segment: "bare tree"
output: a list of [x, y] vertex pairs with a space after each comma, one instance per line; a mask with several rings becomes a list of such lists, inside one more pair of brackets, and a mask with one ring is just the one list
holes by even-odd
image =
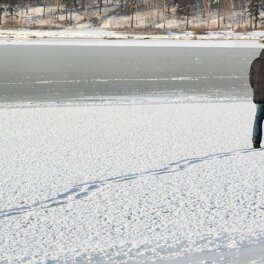
[[131, 15], [131, 28], [135, 27], [134, 26], [134, 13], [136, 5], [136, 1], [134, 0], [130, 0], [129, 4]]
[[57, 23], [59, 20], [60, 6], [60, 0], [57, 0]]
[[218, 10], [217, 14], [219, 15], [217, 15], [218, 19], [218, 26], [217, 27], [219, 31], [220, 27], [220, 23], [221, 11], [221, 0], [218, 0], [218, 4], [217, 2], [218, 6], [217, 12]]
[[44, 0], [43, 3], [43, 20], [45, 18], [46, 14], [46, 0]]
[[99, 14], [102, 14], [102, 0], [99, 0]]

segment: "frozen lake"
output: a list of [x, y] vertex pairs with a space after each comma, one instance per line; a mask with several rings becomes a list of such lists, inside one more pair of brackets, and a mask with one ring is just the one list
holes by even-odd
[[[1, 45], [0, 116], [1, 143], [0, 156], [0, 263], [108, 263], [154, 263], [158, 264], [209, 263], [264, 263], [264, 212], [263, 149], [252, 150], [251, 131], [255, 108], [253, 102], [243, 102], [251, 98], [251, 90], [248, 83], [248, 74], [250, 63], [259, 54], [261, 46], [244, 46], [227, 48], [231, 42], [218, 42], [214, 49], [206, 40], [201, 47], [194, 46], [199, 42], [179, 42], [135, 42], [131, 41], [105, 42], [101, 40], [96, 43], [92, 41], [79, 43], [71, 41], [60, 44], [51, 41], [28, 43], [16, 42], [10, 45]], [[188, 103], [195, 95], [219, 100], [233, 97], [238, 102], [204, 103]], [[130, 100], [136, 97], [157, 98], [157, 104], [143, 104], [139, 103], [124, 105], [122, 100]], [[165, 104], [166, 98], [182, 98], [188, 102]], [[68, 102], [93, 101], [88, 108], [86, 102], [70, 107]], [[119, 103], [100, 105], [109, 99]], [[61, 101], [60, 107], [51, 107]], [[37, 107], [20, 107], [33, 105]]]
[[110, 46], [107, 40], [105, 45], [76, 45], [66, 45], [45, 45], [45, 41], [37, 45], [0, 45], [1, 57], [0, 67], [1, 71], [0, 90], [0, 102], [29, 101], [46, 101], [101, 100], [110, 96], [166, 96], [170, 97], [192, 95], [215, 97], [234, 97], [238, 99], [251, 98], [251, 91], [248, 81], [248, 75], [250, 64], [254, 58], [258, 56], [260, 51], [259, 46], [253, 47], [227, 48], [220, 45], [216, 47], [186, 47], [169, 45], [159, 46], [147, 46], [141, 45], [137, 46], [123, 45]]

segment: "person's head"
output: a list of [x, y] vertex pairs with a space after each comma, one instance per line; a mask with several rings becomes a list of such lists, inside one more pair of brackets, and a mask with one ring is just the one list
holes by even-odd
[[264, 50], [263, 48], [260, 54], [260, 58], [263, 59], [264, 59]]

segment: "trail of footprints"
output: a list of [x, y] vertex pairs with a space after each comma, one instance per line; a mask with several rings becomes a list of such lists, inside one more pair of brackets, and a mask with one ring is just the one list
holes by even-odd
[[33, 204], [30, 206], [25, 206], [8, 210], [2, 211], [0, 213], [0, 218], [16, 215], [22, 214], [27, 212], [34, 211], [41, 209], [50, 208], [60, 206], [66, 204], [71, 201], [77, 200], [85, 197], [89, 195], [91, 191], [92, 191], [98, 188], [98, 187], [103, 184], [83, 184], [85, 185], [76, 186], [65, 192], [57, 195], [57, 197]]
[[127, 181], [137, 179], [137, 178], [150, 175], [157, 176], [164, 174], [168, 174], [183, 170], [192, 165], [201, 162], [215, 159], [219, 159], [227, 157], [238, 154], [245, 154], [253, 151], [249, 149], [243, 149], [245, 150], [240, 150], [224, 153], [215, 154], [206, 156], [199, 158], [192, 158], [169, 164], [169, 165], [159, 169], [146, 171], [144, 172], [125, 175], [112, 178], [109, 178], [105, 180], [98, 181], [85, 183], [73, 186], [68, 190], [64, 192], [57, 195], [57, 197], [33, 204], [30, 206], [24, 206], [16, 208], [0, 211], [0, 219], [5, 217], [22, 214], [27, 212], [34, 211], [39, 209], [43, 209], [55, 207], [67, 204], [69, 202], [78, 200], [86, 197], [92, 192], [97, 189], [111, 183], [115, 183]]
[[35, 210], [42, 209], [51, 208], [67, 204], [69, 202], [78, 200], [90, 195], [91, 192], [107, 184], [108, 183], [120, 182], [134, 179], [137, 176], [133, 176], [127, 175], [126, 176], [122, 176], [108, 179], [91, 183], [86, 183], [78, 185], [76, 185], [65, 192], [58, 194], [57, 197], [33, 204], [30, 206], [24, 206], [17, 208], [10, 209], [8, 210], [0, 211], [0, 219], [6, 217], [17, 215], [32, 211], [37, 211]]

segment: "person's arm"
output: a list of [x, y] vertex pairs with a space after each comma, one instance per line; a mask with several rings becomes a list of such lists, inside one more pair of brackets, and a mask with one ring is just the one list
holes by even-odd
[[250, 68], [249, 77], [249, 81], [252, 88], [253, 88], [255, 79], [256, 72], [255, 67], [255, 61], [253, 61]]

